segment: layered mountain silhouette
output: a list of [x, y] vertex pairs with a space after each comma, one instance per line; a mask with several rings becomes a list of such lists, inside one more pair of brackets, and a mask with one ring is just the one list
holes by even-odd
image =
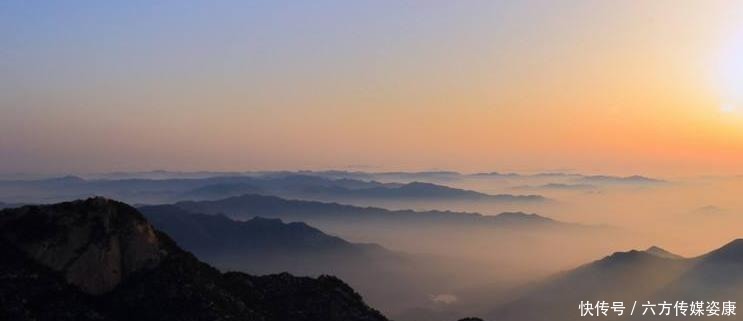
[[250, 176], [245, 175], [186, 178], [166, 178], [162, 179], [140, 178], [112, 179], [85, 179], [74, 176], [38, 180], [0, 181], [0, 197], [8, 197], [25, 202], [43, 202], [98, 195], [102, 195], [137, 203], [166, 203], [181, 200], [211, 200], [247, 194], [258, 194], [310, 200], [333, 201], [424, 201], [428, 200], [447, 201], [481, 201], [505, 203], [542, 203], [550, 200], [538, 195], [521, 195], [503, 194], [493, 195], [435, 184], [416, 181], [408, 183], [383, 183], [373, 180], [363, 180], [351, 178], [337, 178], [291, 172], [285, 173], [281, 172]]
[[351, 243], [338, 237], [328, 235], [302, 222], [285, 223], [280, 220], [257, 217], [244, 221], [237, 221], [222, 215], [209, 215], [190, 212], [173, 205], [141, 206], [140, 210], [156, 228], [167, 233], [182, 247], [208, 263], [225, 270], [235, 270], [258, 274], [288, 272], [297, 275], [314, 275], [331, 274], [342, 278], [363, 294], [368, 301], [389, 315], [396, 314], [415, 306], [425, 306], [431, 304], [431, 293], [438, 293], [452, 287], [451, 277], [467, 266], [467, 262], [451, 262], [433, 256], [394, 252], [374, 244]]
[[536, 185], [522, 185], [513, 187], [513, 189], [520, 190], [593, 190], [598, 187], [590, 184], [578, 184], [556, 183], [546, 183], [548, 184]]
[[[373, 179], [401, 181], [406, 181], [410, 182], [417, 181], [435, 181], [442, 182], [456, 180], [461, 178], [462, 174], [454, 171], [420, 171], [410, 172], [399, 171], [395, 172], [384, 172], [364, 173]], [[329, 173], [325, 172], [326, 176]]]
[[415, 182], [413, 181], [432, 182], [448, 182], [472, 178], [479, 179], [505, 179], [514, 180], [538, 178], [547, 178], [569, 180], [579, 180], [592, 181], [605, 184], [614, 183], [632, 184], [655, 183], [663, 183], [663, 180], [639, 175], [623, 176], [601, 175], [589, 175], [577, 173], [565, 172], [547, 172], [527, 173], [505, 172], [495, 171], [471, 173], [469, 174], [450, 171], [397, 172], [362, 172], [340, 171], [305, 171], [304, 174], [335, 178], [346, 178], [367, 180], [398, 181]]
[[459, 189], [430, 183], [416, 182], [404, 184], [394, 184], [368, 183], [345, 179], [333, 181], [333, 184], [315, 182], [311, 184], [290, 184], [279, 186], [267, 186], [263, 184], [227, 184], [207, 185], [180, 195], [180, 199], [206, 200], [231, 196], [236, 196], [248, 193], [321, 200], [414, 200], [431, 200], [444, 201], [449, 200], [466, 201], [527, 202], [536, 203], [549, 201], [545, 197], [538, 195], [522, 195], [502, 194], [492, 195], [469, 190]]
[[368, 307], [354, 290], [335, 277], [323, 276], [318, 278], [298, 277], [287, 274], [256, 276], [236, 272], [222, 273], [197, 259], [179, 247], [165, 234], [157, 230], [135, 209], [125, 204], [103, 198], [92, 199], [44, 206], [27, 206], [0, 211], [0, 248], [3, 259], [0, 263], [0, 319], [7, 320], [279, 320], [387, 320], [380, 313]]
[[[489, 316], [495, 320], [515, 320], [526, 321], [549, 320], [575, 320], [579, 318], [578, 304], [582, 301], [623, 301], [628, 310], [636, 300], [640, 305], [647, 302], [706, 301], [728, 301], [739, 302], [743, 297], [743, 240], [735, 240], [724, 246], [707, 254], [693, 258], [684, 258], [658, 247], [652, 247], [643, 251], [618, 252], [602, 259], [552, 277], [531, 287], [522, 295], [492, 312]], [[634, 319], [642, 319], [641, 310], [635, 312]], [[623, 319], [632, 318], [626, 314]]]
[[419, 198], [423, 199], [428, 198], [441, 200], [442, 199], [452, 198], [460, 200], [487, 200], [511, 202], [528, 201], [535, 202], [546, 201], [547, 199], [538, 195], [517, 195], [505, 194], [491, 195], [468, 190], [458, 189], [429, 183], [417, 182], [413, 182], [394, 188], [375, 188], [356, 190], [362, 197], [382, 197], [389, 198], [393, 197], [410, 198]]
[[331, 273], [348, 264], [368, 264], [379, 259], [393, 260], [399, 258], [402, 254], [391, 252], [376, 244], [364, 244], [352, 243], [337, 237], [329, 235], [302, 222], [285, 223], [278, 219], [256, 217], [246, 221], [236, 221], [225, 216], [193, 213], [172, 205], [158, 205], [138, 208], [155, 227], [171, 236], [178, 244], [198, 257], [212, 264], [233, 268], [237, 267], [257, 273], [267, 273], [278, 271], [289, 271], [294, 273], [311, 274]]
[[621, 177], [621, 176], [593, 175], [591, 176], [582, 176], [579, 180], [586, 183], [593, 184], [627, 184], [642, 185], [659, 184], [666, 183], [666, 181], [658, 179], [637, 175]]
[[336, 222], [389, 222], [395, 224], [422, 224], [421, 226], [433, 224], [456, 224], [454, 226], [466, 225], [512, 227], [516, 226], [541, 227], [581, 227], [577, 225], [557, 221], [535, 214], [530, 214], [519, 212], [509, 212], [493, 216], [489, 216], [473, 213], [442, 211], [389, 210], [375, 207], [362, 207], [332, 203], [298, 200], [290, 200], [272, 196], [250, 194], [213, 201], [186, 201], [175, 203], [177, 207], [196, 213], [217, 214], [223, 214], [236, 219], [249, 219], [254, 217], [277, 218], [288, 221], [300, 221], [309, 223], [330, 220]]

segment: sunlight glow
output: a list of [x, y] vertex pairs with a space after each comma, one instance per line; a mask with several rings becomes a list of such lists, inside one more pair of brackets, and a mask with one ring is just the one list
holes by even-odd
[[719, 62], [718, 77], [719, 77], [722, 94], [725, 100], [733, 100], [729, 105], [734, 111], [734, 104], [738, 104], [743, 103], [743, 31], [736, 34], [722, 50]]
[[736, 111], [737, 109], [735, 105], [731, 104], [725, 104], [721, 106], [721, 111], [724, 113], [732, 113]]

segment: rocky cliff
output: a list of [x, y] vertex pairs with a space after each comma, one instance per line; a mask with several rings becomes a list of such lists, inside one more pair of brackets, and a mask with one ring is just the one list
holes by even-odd
[[365, 305], [361, 297], [342, 281], [334, 277], [302, 278], [284, 274], [265, 276], [253, 276], [241, 273], [221, 273], [178, 247], [168, 236], [156, 230], [133, 207], [101, 197], [86, 200], [45, 206], [30, 206], [0, 211], [0, 254], [4, 258], [0, 263], [0, 319], [18, 320], [182, 320], [319, 321], [378, 321], [387, 320], [381, 314]]

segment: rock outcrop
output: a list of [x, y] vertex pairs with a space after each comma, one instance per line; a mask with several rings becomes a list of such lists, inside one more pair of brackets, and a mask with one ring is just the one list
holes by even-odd
[[23, 251], [31, 258], [45, 266], [64, 275], [65, 279], [89, 294], [100, 294], [110, 291], [120, 283], [125, 276], [144, 268], [150, 268], [156, 265], [162, 257], [161, 249], [153, 227], [134, 209], [124, 204], [103, 198], [93, 198], [85, 201], [71, 202], [48, 206], [29, 206], [7, 211], [0, 218], [0, 232], [7, 242]]
[[137, 210], [125, 204], [102, 198], [44, 206], [30, 206], [0, 211], [0, 296], [0, 320], [181, 320], [310, 321], [385, 321], [385, 317], [367, 306], [356, 292], [339, 279], [329, 276], [314, 278], [295, 277], [288, 274], [257, 276], [234, 272], [222, 273], [179, 248], [168, 236], [154, 229]]

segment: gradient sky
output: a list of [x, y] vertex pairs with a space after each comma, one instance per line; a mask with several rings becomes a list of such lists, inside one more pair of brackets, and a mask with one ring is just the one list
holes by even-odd
[[734, 1], [271, 1], [4, 1], [0, 3], [0, 172], [76, 173], [121, 170], [229, 170], [353, 168], [374, 169], [534, 170], [573, 169], [589, 172], [677, 175], [742, 173], [743, 158], [743, 1]]

